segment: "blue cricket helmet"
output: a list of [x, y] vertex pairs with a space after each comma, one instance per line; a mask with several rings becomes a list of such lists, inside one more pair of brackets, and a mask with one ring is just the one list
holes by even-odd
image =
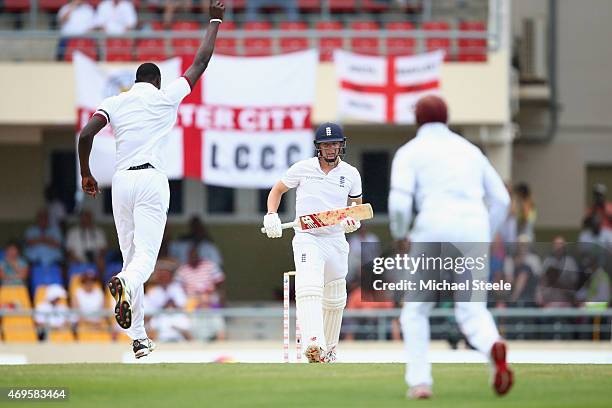
[[342, 144], [338, 156], [343, 157], [346, 151], [346, 138], [343, 132], [342, 127], [337, 124], [330, 122], [325, 122], [318, 127], [315, 133], [314, 145], [316, 150], [317, 156], [321, 156], [321, 152], [319, 146], [320, 143], [331, 142], [341, 142]]

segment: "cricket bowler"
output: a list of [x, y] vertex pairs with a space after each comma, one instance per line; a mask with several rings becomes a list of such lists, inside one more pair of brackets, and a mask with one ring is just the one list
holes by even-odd
[[97, 182], [90, 170], [89, 159], [95, 135], [108, 124], [112, 126], [116, 143], [116, 170], [112, 180], [112, 207], [123, 263], [122, 271], [110, 279], [109, 289], [116, 301], [115, 318], [131, 339], [136, 359], [143, 357], [153, 351], [155, 345], [147, 336], [144, 325], [144, 284], [153, 272], [160, 247], [166, 222], [170, 196], [168, 180], [164, 170], [164, 147], [168, 137], [175, 124], [179, 105], [190, 92], [207, 67], [214, 50], [217, 33], [224, 14], [224, 5], [220, 0], [210, 7], [210, 21], [204, 38], [197, 51], [192, 64], [182, 76], [161, 90], [161, 73], [156, 64], [144, 62], [137, 70], [135, 83], [129, 91], [105, 99], [80, 134], [78, 149], [83, 192], [95, 197], [99, 191]]
[[[489, 243], [507, 215], [510, 199], [503, 182], [488, 160], [478, 148], [447, 127], [448, 111], [445, 101], [438, 96], [431, 95], [421, 98], [416, 105], [415, 112], [418, 129], [416, 137], [401, 147], [397, 152], [392, 163], [389, 211], [392, 235], [399, 247], [406, 247], [408, 239], [413, 243], [440, 242], [465, 243]], [[470, 344], [488, 358], [494, 371], [493, 388], [500, 395], [507, 393], [512, 386], [513, 376], [506, 362], [506, 345], [502, 340], [491, 315], [484, 301], [461, 302], [455, 301], [455, 313], [458, 324]], [[433, 382], [428, 354], [430, 330], [428, 317], [435, 302], [405, 301], [401, 316], [401, 322], [407, 356], [406, 380], [409, 387], [408, 397], [418, 399], [431, 398]], [[409, 232], [414, 202], [417, 213], [413, 229]]]
[[[343, 311], [346, 304], [347, 295], [345, 278], [348, 271], [348, 260], [349, 246], [344, 234], [353, 232], [360, 228], [360, 221], [347, 215], [339, 224], [319, 228], [303, 230], [296, 227], [292, 243], [296, 274], [295, 282], [297, 315], [306, 347], [304, 353], [309, 363], [332, 362], [336, 361], [336, 348], [339, 341]], [[290, 167], [282, 179], [273, 186], [267, 200], [267, 212], [263, 221], [266, 234], [270, 238], [280, 238], [282, 234], [281, 222], [277, 213], [282, 195], [292, 188], [296, 188], [296, 218], [304, 215], [362, 203], [362, 183], [358, 170], [342, 160], [346, 146], [346, 140], [341, 127], [333, 123], [324, 123], [316, 130], [315, 139], [316, 156], [296, 163]]]

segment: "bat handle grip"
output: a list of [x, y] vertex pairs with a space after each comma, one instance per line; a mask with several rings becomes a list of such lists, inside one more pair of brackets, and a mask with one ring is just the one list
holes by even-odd
[[[281, 229], [286, 229], [293, 228], [299, 225], [298, 221], [291, 221], [293, 222], [289, 222], [283, 223], [281, 225]], [[261, 233], [266, 233], [266, 231], [264, 227], [263, 227], [260, 229]]]

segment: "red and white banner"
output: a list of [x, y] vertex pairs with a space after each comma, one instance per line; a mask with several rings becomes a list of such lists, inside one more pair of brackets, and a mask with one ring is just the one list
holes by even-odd
[[[270, 188], [284, 173], [290, 165], [313, 154], [311, 118], [315, 94], [318, 57], [316, 49], [277, 56], [250, 58], [214, 55], [204, 76], [179, 107], [177, 124], [168, 141], [164, 158], [169, 178], [197, 178], [208, 184], [229, 187]], [[74, 62], [76, 77], [78, 121], [77, 130], [81, 129], [104, 98], [127, 90], [134, 81], [136, 65], [127, 69], [103, 69], [86, 57], [75, 52]], [[109, 186], [114, 172], [115, 146], [111, 130], [108, 126], [95, 138], [91, 161], [92, 172], [100, 184]], [[162, 73], [162, 85], [182, 75], [192, 61], [175, 58], [158, 64]]]
[[372, 122], [381, 123], [414, 124], [414, 105], [419, 98], [426, 94], [439, 93], [440, 87], [440, 72], [444, 57], [444, 51], [437, 51], [415, 56], [391, 56], [385, 57], [361, 55], [342, 50], [335, 50], [334, 59], [339, 86], [339, 116]]

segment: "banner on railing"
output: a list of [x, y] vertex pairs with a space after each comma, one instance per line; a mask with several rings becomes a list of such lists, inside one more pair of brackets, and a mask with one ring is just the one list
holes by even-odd
[[[169, 179], [196, 178], [207, 184], [230, 187], [268, 188], [280, 179], [289, 166], [297, 161], [311, 156], [313, 151], [311, 117], [314, 102], [318, 56], [314, 49], [290, 54], [258, 58], [231, 57], [217, 55], [213, 57], [205, 74], [179, 107], [177, 123], [168, 141], [164, 159]], [[83, 127], [104, 98], [128, 90], [134, 82], [136, 65], [125, 68], [101, 68], [96, 62], [81, 54], [74, 53], [78, 115], [77, 132]], [[100, 185], [110, 185], [115, 165], [115, 143], [111, 130], [108, 126], [95, 138], [91, 161], [92, 171]], [[162, 87], [183, 73], [192, 61], [175, 58], [158, 64], [162, 73]]]
[[415, 122], [414, 115], [414, 105], [419, 98], [426, 94], [439, 93], [440, 89], [440, 72], [444, 57], [444, 51], [437, 51], [415, 56], [372, 56], [357, 54], [342, 50], [335, 50], [334, 55], [339, 90], [338, 107], [340, 116], [371, 122], [380, 123], [412, 124]]

